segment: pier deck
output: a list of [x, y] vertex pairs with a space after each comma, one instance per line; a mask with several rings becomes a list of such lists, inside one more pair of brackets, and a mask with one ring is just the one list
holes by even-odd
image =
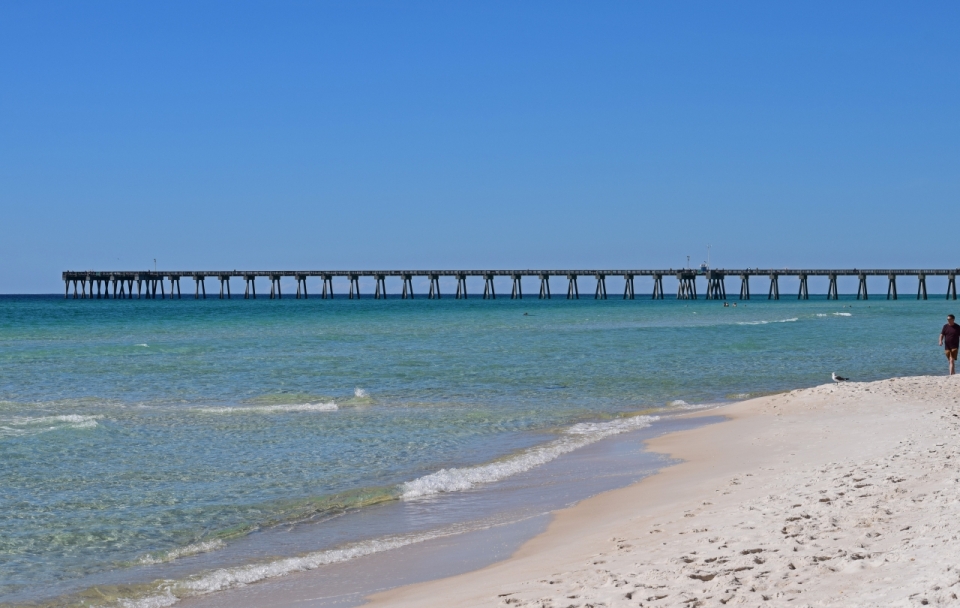
[[698, 278], [706, 282], [705, 299], [727, 299], [726, 279], [731, 277], [740, 280], [739, 300], [750, 300], [750, 277], [769, 278], [767, 299], [780, 300], [779, 278], [794, 277], [799, 279], [798, 299], [809, 299], [808, 277], [828, 277], [827, 299], [838, 299], [837, 278], [842, 277], [858, 277], [858, 299], [868, 299], [867, 277], [884, 276], [887, 280], [887, 299], [898, 299], [897, 277], [914, 277], [918, 280], [917, 299], [927, 299], [926, 277], [943, 276], [947, 278], [947, 298], [956, 300], [956, 276], [960, 269], [765, 269], [757, 268], [735, 269], [671, 269], [483, 270], [290, 270], [66, 271], [61, 275], [65, 283], [65, 297], [69, 298], [72, 285], [74, 299], [103, 298], [125, 299], [167, 297], [166, 281], [171, 298], [181, 298], [180, 278], [194, 279], [194, 298], [206, 298], [206, 279], [216, 279], [220, 284], [219, 298], [231, 298], [231, 278], [244, 281], [244, 298], [256, 298], [256, 280], [267, 278], [270, 284], [269, 298], [282, 298], [280, 279], [291, 278], [296, 280], [296, 298], [308, 297], [307, 278], [320, 278], [320, 298], [334, 298], [333, 278], [348, 278], [347, 299], [360, 298], [360, 278], [373, 278], [375, 286], [372, 298], [387, 298], [386, 278], [401, 278], [400, 298], [414, 298], [413, 277], [429, 279], [428, 299], [441, 298], [439, 278], [444, 277], [456, 279], [455, 299], [467, 298], [467, 277], [478, 277], [484, 280], [483, 299], [496, 299], [494, 277], [508, 277], [512, 280], [511, 299], [523, 298], [522, 279], [526, 277], [539, 279], [539, 299], [551, 299], [550, 280], [553, 276], [567, 279], [566, 299], [580, 299], [578, 277], [595, 278], [594, 299], [607, 299], [606, 277], [622, 277], [624, 281], [623, 299], [635, 299], [635, 277], [650, 277], [653, 281], [651, 299], [664, 299], [663, 277], [676, 278], [678, 299], [698, 299]]

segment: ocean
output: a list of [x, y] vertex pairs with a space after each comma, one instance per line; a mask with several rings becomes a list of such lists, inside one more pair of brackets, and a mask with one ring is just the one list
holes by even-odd
[[829, 382], [831, 371], [858, 380], [946, 372], [946, 362], [936, 342], [940, 326], [958, 304], [939, 295], [927, 300], [760, 300], [725, 307], [718, 301], [553, 299], [277, 300], [65, 300], [61, 297], [0, 295], [0, 604], [157, 606], [306, 568], [316, 568], [440, 536], [454, 535], [531, 516], [655, 470], [651, 461], [621, 478], [613, 460], [606, 486], [577, 482], [582, 494], [555, 491], [555, 502], [537, 503], [537, 484], [555, 484], [539, 472], [610, 437], [629, 438], [691, 409]]

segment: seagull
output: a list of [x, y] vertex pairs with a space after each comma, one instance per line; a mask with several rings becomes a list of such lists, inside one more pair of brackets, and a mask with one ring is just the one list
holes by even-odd
[[833, 371], [832, 376], [833, 381], [838, 383], [841, 382], [847, 381], [850, 379], [843, 377], [839, 376], [834, 372]]

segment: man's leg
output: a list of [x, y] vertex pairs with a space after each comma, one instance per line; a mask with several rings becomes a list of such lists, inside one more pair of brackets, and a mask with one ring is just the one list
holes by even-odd
[[947, 356], [949, 363], [949, 374], [954, 376], [955, 372], [955, 364], [956, 360], [953, 354], [954, 351], [947, 351]]

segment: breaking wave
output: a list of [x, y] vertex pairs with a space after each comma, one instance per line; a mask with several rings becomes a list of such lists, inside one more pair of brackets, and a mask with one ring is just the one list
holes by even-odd
[[411, 499], [443, 493], [468, 490], [478, 485], [498, 481], [547, 463], [565, 454], [609, 436], [650, 426], [659, 417], [653, 416], [636, 416], [607, 422], [577, 424], [567, 429], [561, 437], [548, 443], [528, 449], [498, 461], [472, 467], [444, 469], [400, 485], [402, 499]]
[[746, 321], [736, 323], [739, 325], [758, 325], [774, 323], [780, 323], [795, 322], [799, 319], [795, 317], [793, 318], [769, 321], [765, 320], [757, 321]]
[[193, 544], [182, 547], [158, 554], [152, 554], [140, 558], [136, 563], [147, 565], [166, 563], [181, 558], [217, 550], [224, 547], [225, 543], [219, 539], [207, 541]]
[[52, 415], [48, 416], [28, 417], [13, 417], [0, 421], [0, 436], [15, 436], [30, 435], [64, 429], [86, 429], [93, 428], [98, 426], [97, 420], [103, 419], [104, 415]]
[[312, 570], [322, 566], [344, 562], [377, 553], [469, 531], [471, 526], [457, 525], [430, 532], [395, 536], [359, 542], [339, 548], [319, 551], [296, 557], [280, 559], [264, 563], [217, 569], [201, 575], [177, 581], [167, 580], [156, 585], [149, 594], [137, 599], [120, 599], [119, 604], [125, 608], [161, 608], [174, 605], [183, 598], [200, 596], [298, 572]]
[[332, 402], [325, 403], [284, 404], [251, 406], [196, 408], [194, 411], [211, 414], [227, 414], [272, 413], [299, 412], [326, 412], [339, 410], [337, 404]]

